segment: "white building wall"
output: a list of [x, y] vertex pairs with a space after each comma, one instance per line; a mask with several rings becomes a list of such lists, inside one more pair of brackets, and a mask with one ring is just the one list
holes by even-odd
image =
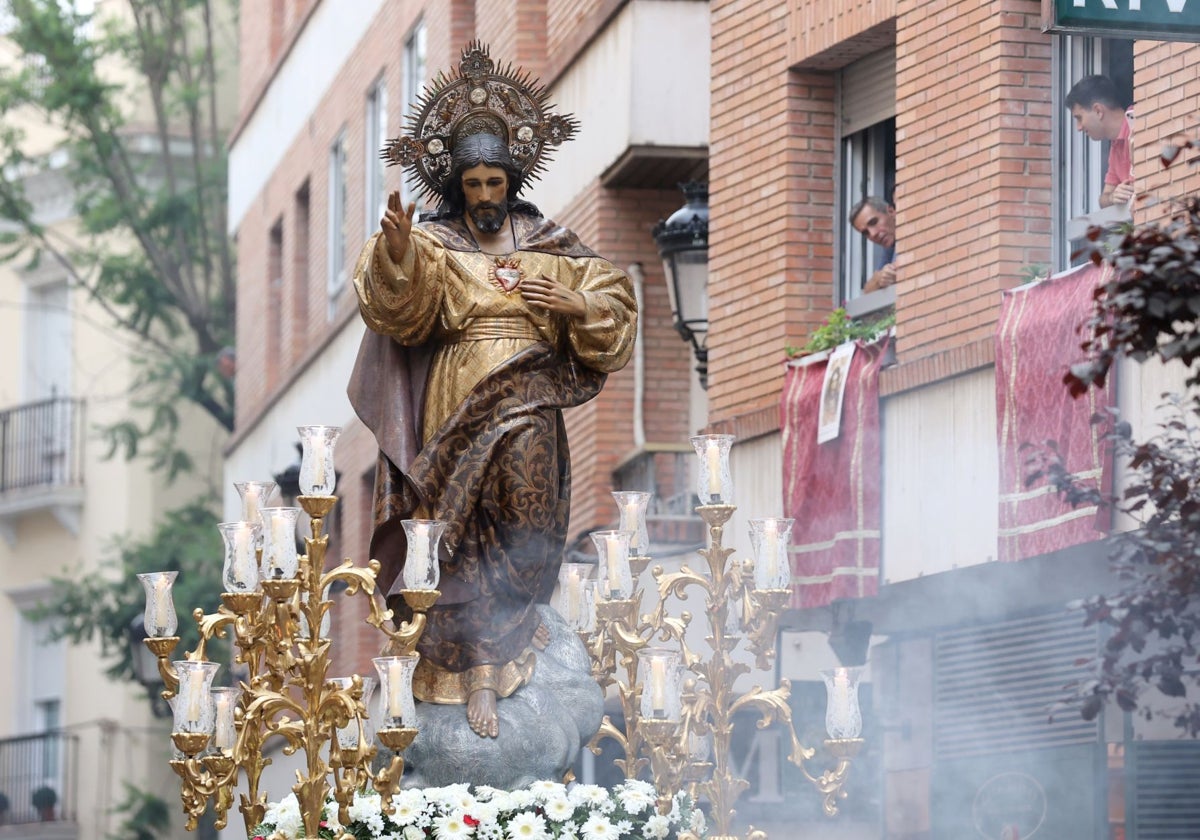
[[884, 399], [881, 410], [883, 459], [883, 533], [881, 583], [892, 583], [993, 560], [997, 553], [999, 478], [994, 369], [988, 368]]
[[632, 145], [703, 147], [708, 143], [709, 81], [707, 74], [681, 73], [679, 68], [709, 67], [709, 4], [685, 0], [636, 0], [629, 2], [554, 85], [550, 96], [558, 112], [573, 114], [582, 124], [577, 138], [554, 151], [553, 178], [535, 182], [526, 196], [550, 218], [567, 206]]
[[229, 205], [228, 212], [228, 231], [235, 232], [252, 202], [262, 191], [295, 137], [304, 130], [309, 117], [368, 29], [384, 0], [356, 0], [351, 14], [345, 4], [326, 2], [320, 3], [292, 48], [291, 52], [230, 148], [228, 166]]

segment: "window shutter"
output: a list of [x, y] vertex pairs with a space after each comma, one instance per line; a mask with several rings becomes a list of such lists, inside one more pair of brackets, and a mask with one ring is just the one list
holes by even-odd
[[894, 47], [889, 47], [866, 56], [846, 66], [840, 73], [841, 92], [842, 136], [846, 136], [896, 115], [895, 94], [895, 72], [896, 52]]

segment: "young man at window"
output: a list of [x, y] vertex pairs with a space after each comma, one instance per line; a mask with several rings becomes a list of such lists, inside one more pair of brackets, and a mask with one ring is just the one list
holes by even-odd
[[891, 286], [895, 281], [895, 208], [883, 199], [873, 196], [868, 196], [854, 205], [849, 215], [849, 220], [852, 227], [881, 249], [874, 272], [863, 287], [863, 291], [867, 293]]
[[1091, 75], [1083, 78], [1072, 87], [1064, 101], [1072, 116], [1076, 128], [1093, 140], [1110, 142], [1108, 163], [1104, 181], [1104, 188], [1098, 201], [1101, 207], [1128, 204], [1136, 193], [1132, 170], [1131, 144], [1132, 112], [1127, 110], [1114, 83], [1105, 75]]

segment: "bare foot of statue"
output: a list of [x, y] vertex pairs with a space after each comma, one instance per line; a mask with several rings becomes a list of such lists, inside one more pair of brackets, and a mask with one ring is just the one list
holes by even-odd
[[467, 703], [467, 719], [472, 730], [481, 737], [498, 737], [498, 728], [497, 696], [495, 691], [491, 689], [477, 689], [470, 694]]
[[534, 647], [538, 650], [545, 650], [550, 641], [551, 637], [550, 631], [545, 623], [540, 623], [536, 631], [532, 641]]

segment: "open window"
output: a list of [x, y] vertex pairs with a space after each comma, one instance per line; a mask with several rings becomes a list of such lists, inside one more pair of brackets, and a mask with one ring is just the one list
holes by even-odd
[[1051, 168], [1055, 203], [1052, 254], [1056, 270], [1063, 270], [1086, 259], [1085, 255], [1075, 256], [1084, 248], [1087, 229], [1093, 224], [1116, 223], [1129, 218], [1122, 208], [1101, 208], [1099, 202], [1103, 189], [1109, 150], [1109, 143], [1093, 141], [1074, 127], [1071, 115], [1064, 103], [1067, 94], [1075, 83], [1086, 76], [1100, 74], [1111, 79], [1128, 105], [1133, 102], [1133, 40], [1060, 35], [1054, 41], [1054, 164]]
[[894, 293], [886, 291], [864, 295], [863, 287], [884, 259], [883, 251], [852, 227], [847, 216], [852, 207], [869, 195], [892, 203], [896, 176], [895, 85], [895, 48], [889, 47], [866, 56], [848, 65], [838, 73], [836, 92], [839, 121], [839, 188], [835, 224], [838, 253], [839, 301], [849, 307], [859, 298], [864, 299], [854, 308], [869, 311], [893, 303]]

